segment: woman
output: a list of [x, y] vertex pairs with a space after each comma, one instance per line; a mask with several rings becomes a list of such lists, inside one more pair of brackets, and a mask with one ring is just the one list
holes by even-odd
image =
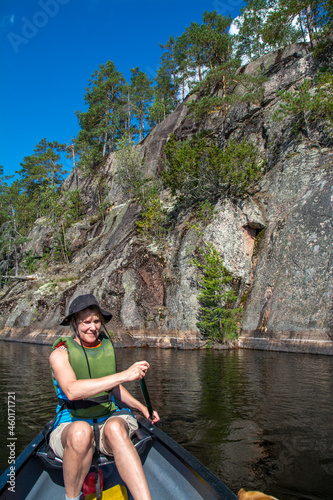
[[126, 405], [139, 411], [154, 424], [159, 421], [158, 413], [154, 412], [151, 419], [147, 408], [135, 398], [123, 387], [123, 383], [142, 379], [150, 367], [146, 361], [138, 361], [124, 371], [117, 373], [113, 345], [103, 324], [111, 320], [112, 314], [102, 309], [92, 294], [80, 295], [70, 304], [69, 311], [61, 325], [71, 325], [74, 330], [74, 338], [62, 337], [55, 342], [50, 358], [53, 380], [59, 401], [58, 414], [50, 439], [50, 445], [56, 455], [63, 459], [63, 471], [66, 494], [66, 500], [73, 499], [78, 500], [83, 482], [91, 466], [96, 440], [100, 450], [107, 455], [113, 455], [119, 473], [126, 484], [135, 500], [150, 500], [151, 496], [140, 458], [130, 438], [138, 426], [135, 418], [129, 410], [118, 410], [111, 397], [111, 393]]

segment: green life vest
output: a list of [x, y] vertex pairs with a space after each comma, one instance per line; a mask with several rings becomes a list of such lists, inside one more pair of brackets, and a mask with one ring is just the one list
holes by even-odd
[[[114, 348], [112, 342], [102, 333], [99, 338], [102, 342], [99, 346], [91, 348], [84, 348], [71, 337], [61, 337], [52, 345], [52, 352], [62, 342], [66, 344], [70, 364], [73, 369], [78, 380], [85, 379], [91, 379], [99, 378], [116, 373], [116, 362]], [[105, 391], [95, 395], [95, 398], [109, 395], [109, 401], [100, 403], [90, 407], [71, 410], [71, 417], [86, 419], [98, 418], [107, 416], [112, 412], [117, 409], [116, 405], [111, 400], [111, 395], [112, 391]], [[90, 376], [86, 357], [83, 350], [84, 349], [88, 359], [91, 376]], [[53, 382], [57, 393], [57, 390], [53, 376]], [[89, 398], [90, 402], [94, 398]]]

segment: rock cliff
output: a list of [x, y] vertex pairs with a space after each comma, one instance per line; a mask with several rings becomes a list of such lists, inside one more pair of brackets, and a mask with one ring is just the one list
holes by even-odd
[[[307, 52], [305, 45], [297, 44], [261, 58], [241, 69], [248, 74], [254, 74], [260, 69], [267, 79], [261, 104], [236, 106], [223, 123], [225, 137], [239, 141], [244, 139], [253, 141], [266, 159], [266, 173], [255, 189], [242, 201], [223, 197], [216, 204], [214, 220], [204, 230], [205, 239], [215, 244], [223, 258], [226, 267], [234, 275], [240, 302], [245, 306], [239, 342], [239, 347], [333, 354], [332, 269], [332, 211], [333, 193], [332, 180], [333, 140], [318, 120], [311, 125], [313, 140], [294, 134], [294, 116], [279, 122], [271, 118], [280, 103], [276, 91], [292, 88], [306, 77], [314, 77], [320, 61]], [[47, 269], [40, 267], [38, 280], [15, 283], [2, 291], [0, 324], [1, 338], [50, 343], [55, 336], [65, 331], [58, 324], [70, 300], [80, 293], [92, 292], [114, 316], [109, 326], [115, 337], [115, 345], [132, 346], [150, 345], [164, 347], [196, 348], [204, 346], [206, 342], [196, 327], [198, 283], [195, 269], [191, 261], [200, 236], [190, 226], [195, 214], [190, 209], [179, 214], [163, 248], [144, 245], [135, 225], [140, 208], [124, 198], [116, 182], [117, 160], [112, 154], [97, 177], [79, 178], [79, 187], [90, 207], [86, 217], [66, 231], [72, 245], [70, 263]], [[172, 132], [178, 138], [191, 136], [203, 126], [190, 120], [187, 105], [183, 103], [148, 135], [136, 148], [150, 175], [159, 173], [161, 152]], [[45, 249], [52, 244], [53, 230], [44, 218], [35, 224], [25, 249], [42, 259]], [[97, 216], [98, 198], [98, 184], [102, 178], [109, 189], [108, 197], [112, 206], [104, 218]], [[218, 135], [222, 126], [218, 115], [210, 118]], [[74, 188], [74, 177], [72, 173], [65, 181], [66, 188]], [[328, 49], [325, 64], [332, 64]], [[164, 193], [165, 204], [169, 202], [168, 194]]]

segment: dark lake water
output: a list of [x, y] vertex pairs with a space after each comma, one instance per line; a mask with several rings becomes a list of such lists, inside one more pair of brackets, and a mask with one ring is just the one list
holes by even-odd
[[[280, 500], [333, 500], [333, 357], [243, 350], [233, 351], [185, 351], [150, 349], [118, 349], [117, 354], [119, 371], [141, 359], [147, 359], [152, 366], [146, 380], [153, 405], [161, 415], [159, 427], [182, 445], [212, 471], [236, 493], [241, 487], [260, 490], [275, 496]], [[15, 416], [17, 444], [17, 455], [53, 416], [56, 402], [48, 364], [49, 346], [0, 342], [0, 384], [2, 404], [0, 410], [1, 437], [0, 468], [7, 468], [8, 452], [6, 446], [8, 419], [7, 393], [15, 392], [16, 397]], [[139, 383], [133, 383], [126, 386], [136, 397], [142, 398]]]

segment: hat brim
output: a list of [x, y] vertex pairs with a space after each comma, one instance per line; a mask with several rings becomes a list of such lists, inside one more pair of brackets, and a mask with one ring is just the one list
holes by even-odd
[[[66, 316], [60, 324], [60, 326], [70, 326], [73, 315], [87, 308], [85, 305], [83, 308], [78, 310], [74, 313]], [[112, 316], [112, 314], [111, 313], [100, 308], [95, 305], [91, 306], [94, 307], [98, 308], [103, 317], [105, 323], [107, 323], [111, 320]]]

